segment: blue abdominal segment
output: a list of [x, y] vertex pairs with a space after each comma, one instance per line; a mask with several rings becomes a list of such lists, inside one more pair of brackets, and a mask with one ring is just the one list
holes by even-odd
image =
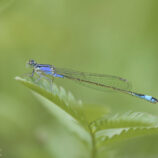
[[57, 73], [53, 74], [54, 77], [64, 78], [64, 76], [59, 74], [55, 74]]
[[158, 101], [157, 99], [151, 96], [147, 95], [140, 94], [134, 93], [133, 94], [133, 95], [146, 100], [153, 103], [157, 103]]

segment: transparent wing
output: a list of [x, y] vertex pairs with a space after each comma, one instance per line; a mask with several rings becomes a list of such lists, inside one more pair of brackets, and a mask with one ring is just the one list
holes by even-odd
[[127, 80], [120, 77], [109, 75], [100, 74], [90, 73], [76, 71], [69, 69], [67, 69], [55, 68], [56, 75], [57, 74], [63, 75], [66, 78], [76, 81], [78, 83], [88, 87], [96, 89], [102, 91], [112, 90], [116, 90], [124, 92], [129, 91], [130, 91], [131, 87], [131, 85]]

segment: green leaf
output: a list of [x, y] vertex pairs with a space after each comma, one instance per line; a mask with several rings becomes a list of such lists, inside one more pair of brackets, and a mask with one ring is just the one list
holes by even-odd
[[[16, 77], [16, 81], [17, 80], [33, 91], [54, 103], [55, 105], [59, 107], [72, 117], [77, 120], [77, 121], [83, 125], [85, 125], [87, 122], [81, 108], [82, 107], [82, 103], [80, 100], [76, 100], [73, 95], [69, 92], [67, 93], [62, 87], [58, 88], [53, 82], [53, 89], [51, 94], [51, 89], [50, 84], [49, 82], [45, 80], [41, 80], [37, 82], [36, 83], [36, 78], [29, 77], [26, 79], [20, 77]], [[38, 98], [40, 98], [39, 96]]]
[[123, 114], [108, 115], [104, 116], [104, 117], [92, 122], [90, 125], [91, 128], [93, 132], [95, 132], [106, 129], [119, 128], [139, 127], [141, 127], [152, 126], [157, 125], [158, 121], [158, 117], [145, 113], [137, 112], [127, 112]]
[[156, 126], [154, 127], [141, 127], [129, 128], [111, 129], [96, 133], [97, 143], [97, 148], [103, 148], [108, 145], [114, 143], [119, 142], [133, 138], [139, 137], [142, 136], [153, 135], [157, 135], [158, 133], [158, 125], [156, 128]]
[[136, 112], [128, 112], [121, 115], [120, 114], [114, 115], [110, 115], [92, 122], [90, 126], [95, 136], [96, 142], [96, 146], [98, 149], [103, 148], [108, 145], [113, 143], [120, 142], [124, 140], [127, 140], [131, 138], [135, 138], [139, 136], [144, 136], [150, 134], [148, 135], [158, 134], [158, 117], [146, 113]]
[[[38, 82], [36, 81], [36, 77], [32, 78], [28, 77], [27, 79], [19, 78], [21, 77], [16, 77], [16, 81], [17, 80], [33, 91], [33, 93], [38, 99], [48, 110], [54, 117], [55, 115], [59, 122], [65, 127], [66, 127], [65, 131], [67, 131], [67, 130], [71, 133], [70, 135], [77, 138], [86, 149], [84, 150], [90, 151], [87, 153], [91, 153], [91, 147], [92, 149], [91, 140], [91, 136], [89, 132], [88, 124], [82, 111], [82, 103], [80, 100], [76, 100], [73, 95], [69, 92], [67, 92], [62, 88], [58, 88], [53, 82], [53, 89], [51, 93], [50, 83], [45, 80], [41, 80]], [[48, 139], [47, 144], [48, 148], [50, 148], [54, 145], [56, 145], [51, 141], [54, 140], [53, 135], [48, 137], [51, 139]]]

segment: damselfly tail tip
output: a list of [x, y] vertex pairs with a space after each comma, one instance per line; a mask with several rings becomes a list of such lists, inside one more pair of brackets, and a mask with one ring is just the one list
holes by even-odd
[[144, 98], [142, 97], [140, 97], [152, 103], [156, 104], [158, 101], [158, 99], [155, 98], [151, 96], [145, 95], [144, 94]]
[[151, 102], [156, 104], [158, 101], [158, 99], [157, 99], [153, 97], [152, 97], [151, 101], [153, 101]]
[[142, 99], [146, 99], [145, 100], [150, 102], [151, 103], [157, 103], [158, 101], [158, 99], [155, 98], [151, 96], [143, 94], [135, 93], [133, 91], [132, 95], [135, 96], [136, 96]]

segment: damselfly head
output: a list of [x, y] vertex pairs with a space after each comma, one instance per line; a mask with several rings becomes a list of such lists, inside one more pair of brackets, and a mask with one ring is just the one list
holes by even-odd
[[34, 60], [30, 59], [27, 63], [27, 66], [33, 67], [37, 64]]

